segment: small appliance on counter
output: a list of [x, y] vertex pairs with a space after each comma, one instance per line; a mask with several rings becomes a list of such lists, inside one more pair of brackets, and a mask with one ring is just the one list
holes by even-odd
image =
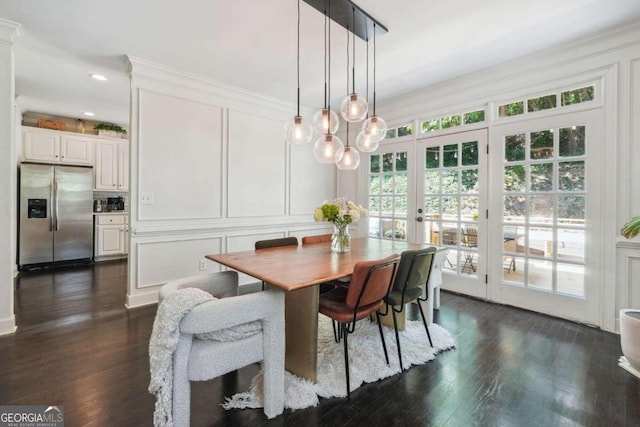
[[106, 199], [100, 199], [94, 200], [94, 212], [105, 212], [124, 211], [125, 205], [124, 198], [121, 196], [117, 197], [109, 197]]

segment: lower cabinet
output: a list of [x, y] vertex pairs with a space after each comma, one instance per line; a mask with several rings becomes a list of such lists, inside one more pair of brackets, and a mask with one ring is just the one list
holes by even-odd
[[116, 215], [111, 214], [107, 215], [96, 215], [95, 228], [95, 257], [97, 261], [101, 258], [114, 257], [116, 256], [121, 257], [128, 254], [128, 217], [125, 215]]

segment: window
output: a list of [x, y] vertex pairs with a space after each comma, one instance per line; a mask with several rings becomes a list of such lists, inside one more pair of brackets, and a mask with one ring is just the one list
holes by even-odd
[[393, 151], [380, 154], [370, 155], [369, 188], [369, 236], [395, 240], [407, 240], [407, 204], [408, 200], [407, 151]]
[[502, 118], [515, 116], [527, 113], [534, 113], [540, 111], [551, 109], [558, 108], [557, 101], [559, 95], [561, 102], [561, 107], [579, 103], [593, 101], [594, 99], [595, 86], [592, 85], [580, 88], [555, 93], [526, 99], [526, 112], [525, 109], [525, 101], [521, 100], [499, 105], [498, 108], [498, 118]]
[[432, 132], [464, 125], [482, 122], [485, 120], [485, 113], [483, 109], [459, 114], [455, 114], [441, 117], [437, 119], [426, 120], [421, 122], [420, 127], [422, 133]]

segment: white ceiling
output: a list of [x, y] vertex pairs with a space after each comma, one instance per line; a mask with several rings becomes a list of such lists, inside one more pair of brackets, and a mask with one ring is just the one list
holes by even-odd
[[[80, 118], [83, 111], [94, 111], [96, 120], [128, 124], [129, 85], [126, 54], [289, 102], [295, 103], [296, 25], [296, 0], [91, 0], [44, 1], [40, 0], [0, 0], [0, 17], [20, 23], [25, 34], [15, 44], [16, 90], [24, 110]], [[640, 0], [430, 0], [356, 0], [357, 4], [389, 29], [389, 33], [377, 39], [377, 99], [381, 100], [589, 35], [640, 21]], [[323, 104], [323, 16], [303, 2], [301, 8], [301, 88], [303, 105], [316, 109]], [[333, 107], [346, 93], [346, 31], [340, 27], [332, 25], [332, 65], [331, 70]], [[365, 74], [365, 43], [357, 40], [356, 82], [360, 93], [364, 92]], [[107, 82], [98, 82], [88, 77], [93, 71], [110, 77]]]

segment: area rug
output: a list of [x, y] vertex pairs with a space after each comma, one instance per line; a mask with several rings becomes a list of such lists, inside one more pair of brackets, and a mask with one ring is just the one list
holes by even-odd
[[[333, 331], [330, 319], [320, 314], [319, 321], [318, 344], [318, 382], [316, 384], [285, 371], [285, 409], [300, 409], [318, 405], [319, 398], [346, 397], [346, 386], [343, 345], [334, 341]], [[350, 382], [351, 392], [365, 383], [370, 383], [400, 373], [394, 329], [383, 326], [390, 364], [386, 365], [377, 324], [364, 319], [358, 322], [354, 333], [349, 335], [348, 343], [349, 347]], [[407, 321], [405, 331], [400, 331], [400, 337], [404, 369], [433, 360], [439, 352], [453, 348], [455, 344], [453, 337], [447, 330], [436, 324], [432, 324], [429, 328], [434, 347], [430, 347], [422, 321]], [[262, 408], [262, 369], [253, 379], [249, 390], [226, 398], [222, 405], [223, 409]]]

